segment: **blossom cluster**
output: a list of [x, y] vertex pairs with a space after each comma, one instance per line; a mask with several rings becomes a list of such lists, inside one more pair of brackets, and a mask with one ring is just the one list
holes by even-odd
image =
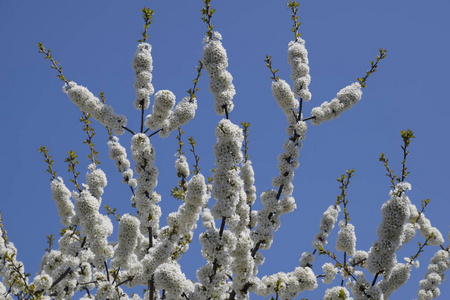
[[194, 289], [194, 284], [189, 280], [187, 280], [184, 274], [181, 270], [180, 265], [176, 262], [170, 262], [162, 264], [156, 269], [155, 274], [155, 285], [158, 290], [164, 290], [166, 291], [165, 295], [166, 299], [182, 299], [181, 296], [183, 293], [186, 295]]
[[137, 45], [137, 49], [132, 61], [132, 69], [136, 72], [135, 77], [135, 81], [134, 86], [136, 90], [136, 98], [134, 104], [135, 108], [139, 110], [148, 108], [150, 103], [150, 96], [154, 93], [154, 89], [152, 83], [151, 84], [152, 79], [153, 61], [151, 54], [151, 45], [147, 43], [141, 43]]
[[239, 202], [240, 194], [243, 190], [243, 183], [236, 168], [243, 158], [241, 150], [243, 139], [242, 130], [228, 119], [222, 119], [217, 126], [215, 130], [217, 141], [214, 146], [214, 150], [216, 169], [213, 175], [214, 184], [212, 188], [212, 196], [218, 201], [212, 208], [212, 214], [217, 219], [224, 217], [231, 217], [235, 212], [236, 206]]
[[80, 233], [86, 236], [87, 240], [90, 244], [90, 248], [95, 256], [95, 260], [94, 264], [98, 267], [102, 266], [106, 260], [113, 256], [113, 249], [111, 245], [109, 245], [107, 238], [112, 234], [113, 228], [111, 221], [107, 216], [103, 215], [99, 212], [101, 202], [90, 193], [89, 189], [85, 189], [79, 193], [73, 191], [72, 195], [75, 201], [76, 220], [76, 224], [80, 226]]
[[71, 194], [70, 190], [66, 187], [62, 178], [59, 177], [51, 181], [51, 185], [52, 197], [55, 202], [57, 207], [58, 213], [61, 219], [61, 223], [65, 226], [70, 226], [72, 221], [72, 217], [75, 216], [74, 206], [70, 198]]
[[140, 222], [141, 233], [148, 237], [148, 227], [152, 228], [153, 234], [157, 235], [157, 231], [159, 228], [159, 221], [161, 214], [161, 208], [157, 204], [160, 200], [160, 195], [153, 191], [157, 184], [157, 177], [159, 173], [158, 168], [154, 165], [155, 159], [155, 152], [153, 147], [150, 142], [149, 138], [144, 133], [138, 133], [133, 136], [131, 143], [132, 158], [136, 162], [135, 167], [135, 173], [139, 175], [137, 179], [137, 187], [131, 201], [135, 204], [138, 211], [138, 215]]
[[444, 272], [450, 269], [450, 256], [448, 250], [439, 250], [432, 258], [428, 267], [427, 273], [425, 274], [424, 279], [420, 281], [420, 288], [418, 292], [418, 300], [428, 300], [439, 297], [440, 293], [439, 287], [445, 278]]
[[392, 269], [391, 273], [389, 277], [384, 277], [382, 281], [378, 284], [382, 291], [384, 298], [388, 299], [390, 295], [400, 287], [405, 284], [408, 279], [409, 279], [412, 266], [408, 263], [397, 263]]
[[105, 126], [109, 127], [113, 130], [115, 134], [120, 135], [124, 133], [123, 127], [127, 125], [127, 120], [125, 116], [121, 115], [117, 115], [114, 111], [112, 107], [103, 103], [89, 91], [86, 87], [79, 85], [75, 82], [71, 81], [63, 87], [63, 91], [67, 94], [70, 100], [84, 112], [91, 115], [95, 119]]
[[286, 115], [292, 114], [293, 110], [299, 107], [299, 101], [295, 97], [289, 85], [286, 81], [280, 79], [272, 82], [272, 93], [275, 99], [280, 107]]
[[171, 91], [167, 90], [160, 90], [155, 94], [154, 99], [154, 103], [152, 109], [152, 113], [146, 117], [145, 124], [149, 129], [155, 130], [161, 127], [171, 113], [172, 108], [175, 104], [175, 95]]
[[121, 216], [119, 224], [118, 243], [114, 250], [114, 257], [111, 263], [111, 267], [114, 268], [121, 267], [128, 270], [129, 265], [138, 260], [134, 252], [137, 246], [140, 223], [137, 218], [128, 214], [124, 214], [126, 215]]
[[[414, 231], [418, 228], [421, 236], [427, 239], [427, 244], [432, 245], [441, 245], [444, 241], [442, 234], [437, 228], [432, 226], [430, 220], [426, 217], [424, 212], [418, 212], [415, 205], [411, 204], [410, 209], [410, 216], [409, 221], [413, 223], [411, 227], [413, 227]], [[407, 240], [406, 236], [404, 239]], [[412, 233], [409, 234], [412, 235]]]
[[210, 78], [209, 89], [214, 96], [215, 104], [215, 110], [218, 115], [223, 115], [232, 111], [234, 107], [232, 100], [236, 92], [233, 84], [232, 83], [233, 77], [226, 69], [228, 66], [228, 60], [226, 51], [221, 42], [221, 37], [219, 33], [215, 32], [214, 34], [216, 39], [208, 39], [203, 47], [202, 62]]
[[268, 276], [265, 276], [256, 284], [255, 289], [259, 295], [266, 297], [276, 292], [281, 299], [293, 299], [300, 293], [307, 290], [313, 290], [317, 288], [317, 280], [314, 273], [310, 267], [296, 267], [293, 272], [286, 273], [280, 272], [276, 274]]
[[97, 168], [96, 169], [96, 164], [91, 164], [88, 166], [89, 172], [86, 173], [86, 185], [90, 192], [92, 196], [94, 196], [100, 203], [102, 199], [101, 197], [107, 184], [107, 180], [106, 175], [101, 169]]
[[5, 295], [6, 300], [13, 300], [13, 297], [9, 294], [15, 294], [21, 292], [25, 289], [25, 284], [15, 284], [16, 282], [20, 282], [24, 279], [24, 283], [28, 284], [28, 279], [25, 274], [24, 266], [22, 262], [17, 260], [17, 250], [12, 242], [7, 241], [6, 232], [0, 227], [0, 277], [2, 277], [2, 281], [0, 281], [0, 295]]
[[133, 176], [133, 171], [130, 167], [130, 162], [127, 157], [126, 149], [120, 144], [119, 139], [114, 135], [108, 142], [109, 153], [109, 157], [116, 162], [116, 166], [119, 172], [121, 172], [123, 176], [123, 182], [129, 185], [134, 188], [137, 186], [137, 180]]
[[311, 113], [313, 118], [311, 123], [314, 125], [319, 125], [324, 121], [328, 121], [339, 117], [342, 112], [349, 109], [354, 105], [360, 100], [362, 96], [362, 92], [360, 83], [356, 82], [340, 90], [335, 98], [329, 102], [325, 101], [318, 107], [313, 108]]
[[336, 205], [330, 205], [324, 213], [321, 219], [319, 227], [320, 232], [316, 235], [312, 244], [315, 249], [319, 249], [324, 247], [328, 243], [327, 239], [335, 225], [340, 209], [340, 207]]
[[411, 203], [408, 196], [403, 192], [411, 189], [411, 184], [402, 182], [397, 184], [395, 188], [391, 193], [391, 198], [383, 204], [381, 209], [382, 213], [382, 221], [377, 230], [378, 240], [376, 240], [370, 249], [367, 264], [368, 270], [373, 274], [384, 273], [387, 278], [389, 275], [396, 262], [396, 251], [400, 248], [405, 224], [410, 216], [410, 207]]
[[298, 37], [296, 41], [291, 41], [288, 46], [288, 61], [291, 67], [291, 78], [294, 83], [293, 92], [295, 96], [301, 98], [305, 101], [309, 101], [311, 98], [311, 94], [308, 88], [311, 81], [311, 78], [309, 74], [309, 66], [308, 53], [305, 47], [305, 41]]
[[336, 242], [336, 250], [341, 252], [345, 252], [349, 255], [351, 256], [355, 254], [356, 248], [356, 240], [355, 229], [353, 225], [343, 220], [339, 221], [339, 226], [340, 230], [339, 230]]
[[326, 290], [325, 293], [323, 300], [339, 300], [343, 299], [346, 300], [350, 300], [354, 298], [351, 298], [349, 292], [345, 287], [338, 286]]
[[165, 121], [161, 124], [161, 130], [159, 134], [162, 137], [168, 137], [172, 131], [176, 130], [179, 127], [188, 123], [192, 119], [194, 118], [197, 107], [197, 102], [196, 97], [184, 97], [175, 107], [171, 112]]
[[175, 166], [176, 172], [177, 177], [187, 178], [189, 175], [190, 174], [189, 165], [185, 156], [181, 154], [182, 155], [178, 155], [178, 157], [175, 162]]

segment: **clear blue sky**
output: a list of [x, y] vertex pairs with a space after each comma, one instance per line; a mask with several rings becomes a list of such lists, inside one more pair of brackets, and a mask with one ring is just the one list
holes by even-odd
[[[357, 170], [349, 191], [349, 211], [358, 236], [357, 249], [368, 250], [375, 239], [381, 204], [388, 199], [389, 182], [378, 156], [382, 151], [390, 158], [392, 168], [400, 171], [401, 155], [399, 131], [409, 128], [417, 135], [411, 147], [409, 180], [414, 188], [408, 195], [417, 206], [423, 198], [432, 198], [426, 214], [447, 238], [450, 205], [447, 187], [450, 181], [449, 132], [450, 98], [448, 94], [450, 62], [449, 21], [450, 2], [443, 0], [430, 1], [382, 0], [376, 2], [320, 0], [301, 2], [300, 12], [301, 28], [309, 53], [312, 81], [310, 88], [314, 98], [303, 108], [307, 117], [313, 107], [332, 99], [339, 90], [364, 75], [379, 48], [388, 48], [388, 56], [369, 80], [361, 102], [338, 119], [309, 128], [294, 181], [298, 210], [282, 218], [282, 228], [277, 232], [273, 247], [264, 253], [267, 262], [260, 269], [260, 276], [295, 269], [302, 252], [312, 250], [311, 242], [317, 231], [321, 215], [339, 192], [335, 178], [349, 169]], [[205, 27], [200, 18], [201, 0], [143, 1], [8, 1], [0, 0], [0, 119], [2, 170], [0, 184], [2, 193], [0, 207], [8, 234], [19, 250], [18, 258], [24, 262], [27, 272], [35, 274], [46, 245], [45, 235], [58, 235], [60, 224], [54, 203], [50, 196], [49, 178], [38, 147], [46, 145], [54, 157], [56, 170], [67, 182], [70, 177], [64, 162], [67, 151], [75, 149], [82, 158], [79, 169], [84, 175], [87, 164], [87, 146], [81, 143], [85, 138], [78, 120], [81, 114], [61, 91], [62, 83], [37, 50], [36, 43], [43, 42], [61, 64], [67, 78], [87, 87], [95, 94], [103, 91], [116, 112], [127, 115], [129, 127], [138, 129], [139, 113], [133, 108], [134, 94], [131, 60], [142, 31], [141, 7], [145, 5], [156, 10], [150, 33], [154, 63], [153, 80], [155, 90], [171, 89], [180, 100], [190, 87], [201, 52]], [[271, 55], [280, 76], [289, 82], [290, 69], [287, 63], [287, 44], [292, 39], [290, 14], [284, 5], [285, 1], [235, 0], [213, 1], [215, 29], [222, 34], [236, 88], [235, 109], [229, 116], [234, 123], [251, 122], [250, 151], [255, 169], [258, 194], [271, 187], [271, 178], [277, 174], [276, 157], [282, 150], [286, 124], [285, 117], [271, 96], [269, 72], [262, 61], [267, 53]], [[220, 118], [214, 113], [212, 96], [207, 89], [207, 76], [202, 76], [199, 88], [197, 117], [185, 128], [185, 138], [193, 135], [197, 141], [201, 167], [207, 176], [213, 167], [212, 146], [215, 140], [213, 130]], [[100, 152], [100, 159], [109, 181], [102, 203], [117, 208], [120, 213], [132, 212], [129, 189], [120, 182], [120, 175], [107, 155], [106, 130], [96, 125], [97, 133], [94, 142]], [[163, 195], [163, 216], [176, 209], [178, 203], [168, 193], [176, 184], [173, 155], [178, 147], [173, 133], [168, 139], [153, 138], [160, 175], [157, 191]], [[438, 249], [428, 247], [420, 258], [421, 268], [413, 271], [411, 280], [391, 299], [414, 299], [430, 257]], [[188, 277], [194, 279], [194, 270], [204, 263], [197, 245], [192, 245], [189, 253], [181, 262]], [[399, 259], [417, 252], [417, 239], [400, 251]], [[450, 298], [450, 285], [448, 279], [441, 287], [442, 299]], [[320, 288], [318, 292], [302, 294], [311, 299], [321, 299], [324, 289]], [[130, 135], [124, 134], [120, 139], [128, 146]], [[319, 275], [320, 263], [314, 268]]]

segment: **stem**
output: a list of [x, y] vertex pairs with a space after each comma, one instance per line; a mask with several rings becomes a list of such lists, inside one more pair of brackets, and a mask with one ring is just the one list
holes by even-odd
[[122, 126], [122, 128], [134, 135], [136, 134], [136, 133], [125, 126]]
[[152, 227], [148, 227], [149, 237], [149, 246], [148, 250], [149, 249], [153, 247], [153, 236], [152, 231], [153, 233]]
[[123, 281], [117, 284], [116, 287], [120, 287], [119, 286], [126, 283], [127, 282], [132, 281], [134, 277], [132, 276]]
[[229, 119], [229, 114], [227, 108], [227, 107], [225, 104], [223, 107], [225, 111], [226, 119]]
[[221, 239], [222, 237], [223, 233], [226, 220], [226, 217], [222, 217], [221, 226], [220, 225], [219, 235]]
[[376, 283], [377, 279], [379, 275], [380, 273], [381, 275], [381, 271], [377, 273], [376, 273], [372, 282], [372, 286], [374, 286]]
[[141, 121], [140, 130], [141, 134], [143, 132], [144, 120], [144, 112], [143, 101], [141, 101]]
[[104, 261], [104, 265], [106, 270], [107, 279], [108, 283], [110, 281], [110, 277], [108, 267], [106, 261]]
[[149, 137], [149, 138], [155, 135], [163, 129], [158, 129], [158, 130], [147, 136]]
[[149, 298], [150, 300], [154, 300], [154, 294], [155, 290], [154, 283], [154, 275], [152, 275], [151, 278], [151, 280], [149, 280], [149, 292], [150, 290], [149, 295], [150, 293]]
[[[226, 216], [222, 217], [221, 226], [220, 225], [219, 236], [221, 240], [223, 233], [226, 221]], [[214, 277], [216, 274], [217, 268], [219, 267], [218, 263], [217, 258], [215, 258], [213, 264], [213, 272], [212, 276], [209, 277], [210, 278], [210, 282], [212, 282], [212, 277]]]
[[311, 120], [316, 118], [316, 116], [312, 116], [304, 119], [302, 120], [305, 121]]
[[69, 266], [64, 273], [60, 275], [56, 281], [54, 281], [51, 287], [52, 289], [55, 286], [65, 278], [72, 270]]

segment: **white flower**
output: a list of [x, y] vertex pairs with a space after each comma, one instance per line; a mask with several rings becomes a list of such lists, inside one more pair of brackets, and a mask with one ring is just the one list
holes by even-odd
[[111, 262], [111, 267], [127, 267], [129, 263], [129, 259], [136, 247], [137, 243], [138, 232], [140, 224], [139, 220], [135, 217], [128, 214], [126, 214], [121, 217], [119, 224], [118, 244], [115, 249], [114, 258]]
[[385, 277], [379, 284], [382, 291], [385, 299], [388, 299], [390, 295], [400, 287], [406, 283], [410, 276], [411, 268], [411, 264], [407, 264], [397, 263], [392, 269], [391, 273], [389, 277]]
[[71, 193], [65, 185], [62, 178], [59, 177], [51, 181], [52, 198], [53, 198], [57, 206], [59, 216], [61, 217], [61, 223], [65, 226], [70, 226], [72, 222], [72, 217], [75, 216], [74, 205], [70, 199]]
[[175, 103], [176, 96], [169, 90], [159, 90], [155, 95], [154, 102], [151, 114], [146, 117], [145, 124], [148, 128], [155, 130], [161, 127], [162, 125], [171, 114], [171, 111]]
[[330, 263], [326, 263], [322, 266], [322, 270], [323, 270], [325, 274], [325, 278], [321, 280], [326, 284], [330, 284], [334, 279], [339, 270], [332, 264]]
[[68, 85], [66, 84], [63, 90], [68, 96], [70, 100], [80, 108], [83, 112], [88, 113], [95, 119], [104, 125], [112, 129], [116, 133], [114, 134], [120, 135], [124, 133], [123, 127], [127, 125], [127, 120], [125, 116], [115, 114], [112, 107], [104, 104], [96, 97], [86, 88], [72, 81]]
[[314, 118], [311, 120], [313, 125], [318, 125], [324, 121], [328, 121], [339, 117], [342, 112], [349, 109], [361, 99], [362, 95], [361, 85], [357, 82], [356, 82], [340, 90], [337, 94], [336, 98], [330, 102], [326, 102], [322, 103], [320, 107], [313, 108], [311, 113]]
[[323, 214], [319, 227], [320, 231], [315, 237], [315, 239], [313, 242], [313, 247], [316, 249], [323, 247], [328, 243], [327, 238], [334, 227], [337, 220], [337, 218], [339, 211], [339, 206], [332, 205], [327, 208], [327, 209]]
[[350, 298], [350, 296], [349, 292], [345, 287], [337, 286], [330, 289], [328, 289], [325, 291], [324, 300], [349, 300], [354, 298]]
[[217, 39], [213, 40], [208, 39], [203, 47], [202, 62], [209, 76], [210, 81], [209, 88], [213, 95], [215, 102], [214, 106], [217, 114], [219, 115], [223, 115], [232, 111], [234, 107], [232, 100], [236, 92], [232, 81], [233, 77], [226, 69], [228, 66], [228, 61], [227, 54], [225, 49], [220, 41], [221, 35], [217, 33], [213, 33]]
[[[101, 195], [102, 195], [107, 184], [107, 179], [105, 174], [102, 170], [97, 168], [98, 169], [91, 170], [90, 172], [86, 173], [86, 183], [88, 186], [91, 194], [100, 201], [101, 199]], [[94, 166], [96, 165], [94, 164], [90, 164]]]
[[180, 155], [176, 160], [175, 162], [175, 166], [177, 177], [181, 177], [186, 178], [188, 177], [190, 173], [189, 169], [189, 165], [186, 160], [186, 158], [184, 155]]
[[277, 81], [273, 81], [272, 84], [272, 93], [278, 104], [282, 109], [285, 114], [292, 114], [292, 110], [298, 108], [299, 104], [299, 103], [297, 99], [295, 99], [294, 95], [286, 81], [280, 79]]
[[161, 126], [161, 130], [159, 134], [162, 137], [168, 137], [172, 131], [185, 124], [189, 121], [194, 118], [197, 107], [197, 103], [196, 98], [184, 97], [175, 107], [175, 108], [166, 120], [165, 120]]
[[340, 229], [338, 233], [338, 236], [336, 242], [336, 250], [342, 252], [347, 252], [352, 257], [356, 250], [356, 237], [353, 224], [347, 223], [343, 220], [341, 220], [339, 224]]
[[311, 94], [308, 89], [308, 87], [311, 81], [311, 78], [309, 74], [308, 57], [308, 53], [306, 49], [304, 40], [300, 39], [299, 41], [295, 42], [291, 41], [288, 46], [288, 61], [291, 67], [291, 78], [294, 83], [293, 92], [295, 97], [299, 97], [308, 102], [311, 98]]

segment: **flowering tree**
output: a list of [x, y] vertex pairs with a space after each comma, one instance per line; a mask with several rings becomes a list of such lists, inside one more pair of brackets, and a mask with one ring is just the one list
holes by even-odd
[[[387, 52], [382, 49], [366, 74], [338, 92], [335, 98], [314, 108], [308, 114], [304, 109], [311, 98], [308, 54], [299, 32], [298, 3], [290, 1], [287, 6], [291, 10], [293, 39], [288, 45], [288, 59], [291, 69], [292, 87], [278, 75], [269, 55], [265, 61], [271, 75], [273, 96], [287, 118], [286, 140], [278, 160], [278, 174], [272, 180], [273, 188], [258, 195], [263, 207], [259, 210], [253, 209], [257, 198], [253, 168], [249, 153], [249, 124], [244, 122], [239, 126], [231, 121], [235, 91], [221, 34], [213, 30], [212, 17], [215, 11], [208, 0], [204, 0], [202, 18], [207, 28], [202, 57], [196, 70], [197, 74], [187, 96], [177, 103], [174, 94], [168, 90], [153, 91], [152, 78], [153, 62], [148, 31], [154, 11], [143, 8], [144, 30], [132, 62], [135, 78], [136, 98], [134, 104], [140, 115], [140, 127], [129, 129], [125, 116], [115, 113], [102, 94], [97, 98], [86, 88], [66, 78], [60, 65], [43, 45], [39, 44], [39, 50], [51, 64], [64, 84], [63, 91], [81, 111], [89, 149], [90, 164], [84, 179], [79, 176], [77, 154], [71, 150], [66, 161], [73, 176], [68, 180], [75, 186], [72, 192], [53, 168], [53, 160], [46, 147], [41, 147], [51, 180], [51, 191], [63, 226], [57, 248], [50, 235], [48, 250], [42, 258], [41, 270], [31, 279], [17, 257], [17, 251], [2, 226], [0, 239], [1, 271], [0, 295], [7, 299], [67, 299], [75, 295], [87, 299], [246, 299], [252, 294], [279, 299], [293, 299], [306, 290], [313, 290], [325, 283], [323, 299], [386, 299], [408, 280], [411, 271], [424, 247], [430, 245], [438, 247], [420, 284], [418, 299], [430, 299], [439, 296], [439, 286], [449, 265], [449, 251], [439, 230], [432, 226], [423, 213], [429, 201], [423, 201], [420, 210], [409, 200], [407, 193], [412, 187], [406, 180], [408, 174], [407, 159], [413, 134], [409, 129], [401, 132], [403, 154], [402, 169], [398, 175], [392, 170], [386, 157], [380, 156], [391, 183], [389, 198], [382, 206], [382, 221], [377, 230], [378, 237], [368, 251], [356, 250], [355, 226], [351, 223], [347, 190], [354, 172], [348, 171], [338, 179], [341, 191], [335, 202], [324, 213], [310, 251], [302, 254], [298, 266], [293, 266], [291, 272], [281, 272], [268, 276], [258, 276], [258, 269], [264, 262], [264, 251], [270, 248], [282, 215], [291, 213], [297, 206], [294, 196], [294, 171], [299, 167], [299, 154], [309, 124], [314, 125], [337, 118], [360, 100], [368, 78], [375, 71]], [[208, 74], [210, 90], [214, 99], [214, 109], [221, 118], [215, 129], [216, 141], [214, 145], [215, 166], [211, 177], [205, 178], [201, 171], [194, 138], [188, 139], [194, 159], [191, 168], [183, 147], [185, 141], [181, 127], [189, 122], [196, 114], [198, 84], [202, 70]], [[110, 206], [102, 207], [102, 198], [107, 182], [105, 173], [101, 170], [93, 139], [95, 133], [91, 122], [94, 118], [107, 128], [109, 153], [131, 194], [132, 213], [120, 215]], [[155, 161], [157, 151], [150, 141], [159, 137], [165, 138], [175, 134], [179, 145], [176, 153], [175, 169], [179, 180], [171, 194], [183, 203], [167, 217], [166, 225], [161, 226], [161, 195], [157, 193], [158, 171]], [[186, 278], [178, 261], [188, 249], [200, 218], [203, 229], [199, 237], [205, 264], [197, 270], [195, 282]], [[411, 256], [404, 262], [397, 258], [396, 252], [412, 239], [418, 230], [424, 241], [418, 248], [411, 247]], [[131, 163], [125, 148], [117, 136], [131, 133]], [[339, 219], [335, 248], [327, 246], [329, 237]], [[113, 224], [118, 221], [117, 243], [112, 241]], [[323, 265], [314, 263], [319, 254], [325, 258]], [[142, 285], [146, 291], [137, 290]]]

